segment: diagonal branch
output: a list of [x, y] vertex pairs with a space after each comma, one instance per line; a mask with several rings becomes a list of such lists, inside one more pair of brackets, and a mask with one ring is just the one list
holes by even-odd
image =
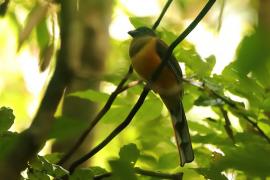
[[[135, 167], [134, 169], [136, 174], [142, 175], [145, 176], [149, 176], [154, 178], [165, 179], [178, 180], [182, 180], [183, 174], [183, 172], [175, 173], [164, 173], [155, 171], [145, 170], [138, 167]], [[106, 173], [93, 177], [95, 178], [92, 179], [96, 180], [100, 180], [104, 178], [111, 177], [113, 174], [110, 172]]]
[[225, 122], [225, 123], [224, 127], [226, 132], [228, 136], [233, 142], [234, 144], [235, 142], [235, 141], [232, 128], [231, 127], [231, 122], [228, 116], [228, 112], [222, 107], [220, 107], [220, 110], [224, 118]]
[[158, 26], [160, 23], [166, 12], [173, 0], [168, 0], [163, 9], [162, 10], [162, 11], [159, 17], [156, 21], [152, 27], [153, 30], [155, 30]]

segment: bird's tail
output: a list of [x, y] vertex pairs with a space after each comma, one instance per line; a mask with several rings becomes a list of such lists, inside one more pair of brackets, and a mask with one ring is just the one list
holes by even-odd
[[181, 166], [183, 167], [185, 163], [193, 162], [194, 158], [194, 154], [193, 150], [187, 122], [182, 102], [177, 98], [174, 96], [161, 96], [162, 99], [165, 104], [170, 112], [176, 140], [180, 156], [181, 162]]

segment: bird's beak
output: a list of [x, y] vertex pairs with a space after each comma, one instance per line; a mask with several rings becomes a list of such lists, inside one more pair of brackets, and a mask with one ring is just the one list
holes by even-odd
[[135, 36], [133, 35], [135, 35], [137, 31], [135, 30], [131, 30], [133, 31], [128, 31], [128, 34], [133, 37]]

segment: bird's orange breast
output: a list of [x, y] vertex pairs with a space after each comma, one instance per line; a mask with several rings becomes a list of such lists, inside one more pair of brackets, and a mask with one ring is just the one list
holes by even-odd
[[[133, 67], [135, 70], [144, 80], [149, 81], [155, 70], [157, 69], [161, 62], [161, 58], [159, 56], [156, 51], [156, 38], [151, 38], [137, 54], [132, 57], [132, 63]], [[168, 67], [169, 66], [165, 66], [155, 82], [153, 82], [151, 88], [155, 91], [161, 94], [169, 94], [174, 93], [179, 90], [179, 85], [174, 74]]]

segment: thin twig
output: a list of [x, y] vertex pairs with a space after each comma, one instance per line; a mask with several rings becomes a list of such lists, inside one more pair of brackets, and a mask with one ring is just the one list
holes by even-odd
[[139, 174], [146, 176], [156, 177], [158, 178], [167, 179], [178, 180], [182, 180], [183, 174], [182, 172], [178, 173], [175, 173], [171, 174], [158, 172], [146, 170], [136, 167], [135, 170], [136, 173]]
[[70, 173], [72, 174], [75, 169], [81, 164], [90, 158], [98, 152], [104, 147], [129, 124], [143, 103], [146, 97], [150, 90], [148, 87], [153, 82], [157, 79], [164, 66], [167, 64], [169, 58], [172, 54], [174, 48], [194, 29], [199, 22], [206, 14], [214, 3], [216, 1], [214, 0], [209, 0], [208, 2], [195, 19], [187, 28], [184, 32], [180, 34], [178, 38], [170, 45], [164, 57], [162, 57], [162, 62], [159, 66], [153, 73], [150, 80], [145, 86], [143, 91], [140, 96], [138, 100], [126, 118], [122, 123], [113, 130], [111, 134], [92, 150], [88, 153], [79, 159], [72, 163], [69, 169]]
[[231, 127], [231, 122], [228, 116], [228, 112], [222, 107], [220, 107], [220, 110], [224, 118], [225, 122], [225, 123], [224, 127], [226, 132], [228, 136], [233, 142], [234, 144], [235, 142], [235, 141], [232, 128]]
[[162, 10], [162, 11], [159, 17], [156, 21], [152, 27], [153, 31], [154, 30], [157, 28], [161, 21], [166, 12], [173, 0], [168, 0], [163, 9]]
[[99, 121], [107, 112], [110, 108], [116, 98], [119, 93], [123, 92], [123, 87], [125, 83], [129, 78], [133, 71], [133, 69], [131, 65], [127, 73], [118, 85], [114, 92], [112, 93], [106, 103], [101, 110], [91, 122], [89, 125], [89, 127], [85, 130], [77, 141], [74, 145], [69, 151], [58, 163], [58, 165], [61, 165], [68, 160], [81, 145], [84, 141], [88, 135], [95, 126]]
[[[164, 173], [155, 171], [145, 170], [138, 167], [135, 167], [134, 169], [135, 173], [140, 175], [153, 177], [163, 179], [180, 180], [182, 180], [183, 174], [182, 172], [176, 173]], [[108, 172], [103, 174], [93, 177], [95, 178], [92, 179], [96, 180], [100, 180], [107, 177], [110, 177], [114, 174], [110, 172]]]
[[128, 84], [122, 87], [123, 88], [119, 90], [119, 94], [120, 93], [127, 90], [128, 89], [129, 89], [138, 85], [142, 83], [144, 81], [140, 80], [136, 80], [136, 81], [129, 82]]
[[270, 139], [258, 125], [257, 123], [253, 121], [246, 115], [242, 113], [238, 112], [236, 113], [240, 114], [245, 120], [246, 118], [247, 122], [251, 124], [258, 132], [268, 143], [270, 143]]

